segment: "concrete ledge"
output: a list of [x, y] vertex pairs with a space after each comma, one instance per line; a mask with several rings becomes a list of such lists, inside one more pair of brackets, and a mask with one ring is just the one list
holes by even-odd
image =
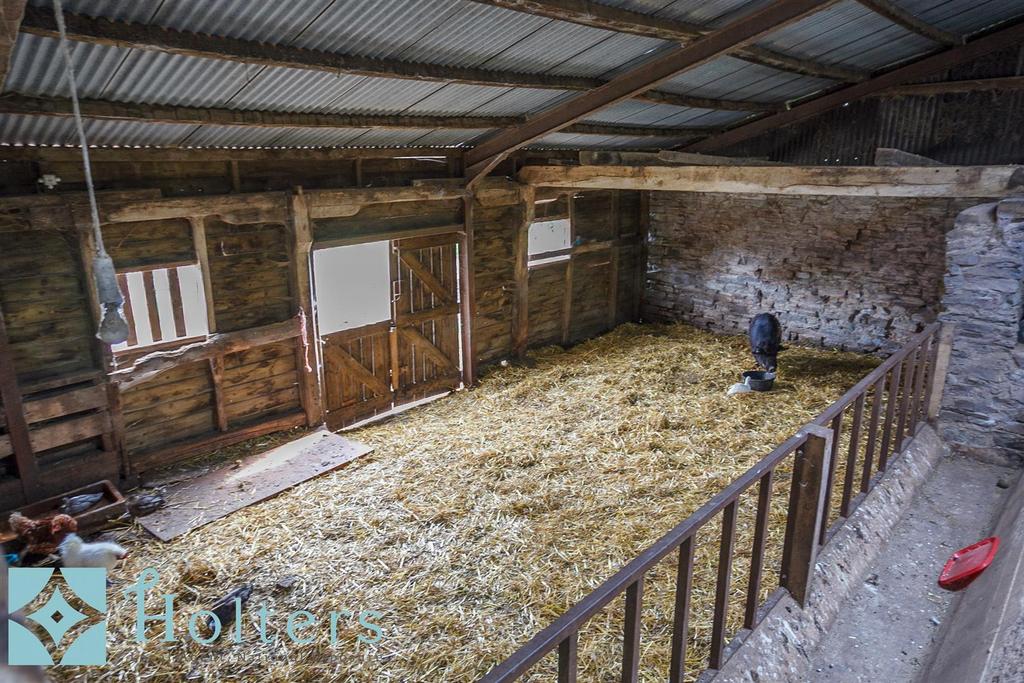
[[1011, 682], [1024, 680], [1024, 477], [1020, 477], [996, 524], [993, 534], [1000, 537], [1001, 545], [991, 566], [962, 593], [935, 651], [935, 655], [918, 680], [929, 683]]
[[717, 683], [766, 683], [770, 681], [789, 682], [800, 680], [810, 667], [808, 653], [816, 648], [837, 616], [842, 605], [860, 584], [919, 488], [929, 477], [940, 458], [947, 454], [948, 450], [931, 426], [926, 424], [900, 456], [890, 461], [890, 468], [849, 519], [820, 552], [806, 608], [802, 608], [788, 594], [784, 594], [713, 679]]

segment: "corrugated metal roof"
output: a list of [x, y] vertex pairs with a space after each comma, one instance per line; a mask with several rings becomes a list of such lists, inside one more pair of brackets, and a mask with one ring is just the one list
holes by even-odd
[[686, 140], [678, 138], [615, 136], [555, 133], [547, 136], [530, 145], [529, 148], [544, 149], [548, 148], [559, 149], [567, 149], [587, 148], [600, 149], [604, 148], [651, 149], [659, 149], [677, 146], [683, 144]]
[[[538, 74], [610, 78], [671, 45], [665, 41], [577, 25], [463, 0], [294, 0], [274, 3], [245, 0], [64, 0], [65, 10], [183, 30], [376, 58]], [[481, 86], [357, 76], [253, 65], [78, 43], [74, 58], [83, 97], [173, 105], [316, 113], [511, 116], [535, 113], [579, 93], [557, 90]], [[771, 34], [760, 43], [777, 51], [827, 63], [872, 70], [929, 51], [935, 44], [890, 22], [852, 0], [846, 0]], [[483, 132], [450, 130], [274, 129], [91, 121], [99, 144], [168, 144], [244, 146], [257, 145], [402, 145], [429, 139], [434, 144], [466, 144]], [[783, 103], [836, 85], [833, 81], [794, 74], [722, 56], [671, 79], [658, 89], [701, 97]], [[36, 95], [66, 95], [56, 40], [21, 34], [18, 39], [4, 90]], [[945, 29], [965, 33], [1024, 14], [1023, 0], [898, 0], [902, 7]], [[602, 4], [714, 28], [770, 4], [771, 0], [597, 0]], [[671, 106], [631, 100], [595, 113], [586, 120], [640, 125], [715, 127], [742, 120], [746, 113]], [[60, 144], [67, 136], [69, 120], [49, 117], [37, 124], [20, 117], [4, 117], [0, 141]], [[544, 139], [558, 145], [653, 147], [677, 142], [652, 138], [558, 134]], [[36, 6], [49, 10], [50, 0], [30, 0]]]
[[[68, 87], [64, 82], [64, 63], [57, 40], [21, 33], [18, 37], [3, 90], [46, 96], [68, 96]], [[79, 91], [82, 96], [97, 97], [101, 95], [107, 83], [131, 51], [120, 48], [79, 43], [74, 45], [72, 59]]]
[[834, 86], [837, 82], [827, 79], [798, 75], [747, 62], [728, 56], [722, 56], [676, 76], [659, 86], [660, 90], [703, 97], [762, 102], [781, 102], [805, 96]]
[[597, 0], [598, 3], [641, 13], [672, 19], [693, 24], [715, 26], [724, 21], [730, 21], [770, 4], [773, 0], [679, 0], [675, 1], [657, 0]]
[[[170, 146], [180, 144], [197, 126], [182, 124], [164, 124], [144, 122], [93, 120], [86, 119], [83, 124], [90, 145], [145, 146]], [[16, 145], [60, 145], [77, 144], [78, 140], [72, 119], [67, 117], [29, 116], [0, 114], [0, 143]]]
[[741, 120], [747, 116], [745, 112], [715, 110], [682, 107], [637, 101], [624, 101], [606, 108], [587, 117], [587, 121], [668, 127], [677, 126], [711, 127], [720, 126]]
[[971, 34], [992, 25], [1024, 15], [1024, 3], [1019, 0], [900, 0], [900, 6], [929, 23], [949, 31], [962, 34]]
[[824, 62], [868, 69], [877, 69], [913, 56], [926, 53], [937, 46], [934, 42], [897, 25], [853, 0], [844, 0], [836, 4], [770, 34], [757, 44], [779, 51]]

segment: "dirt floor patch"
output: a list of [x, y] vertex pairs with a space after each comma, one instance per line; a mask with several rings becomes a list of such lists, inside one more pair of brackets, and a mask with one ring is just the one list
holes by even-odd
[[[877, 365], [878, 359], [828, 350], [793, 347], [780, 357], [780, 376], [773, 393], [726, 397], [726, 390], [751, 363], [744, 338], [716, 336], [687, 326], [626, 326], [566, 351], [556, 348], [535, 351], [536, 367], [496, 368], [477, 387], [348, 435], [376, 450], [343, 470], [316, 479], [169, 543], [129, 542], [131, 555], [114, 580], [120, 590], [147, 566], [160, 570], [160, 582], [147, 599], [147, 613], [162, 613], [160, 593], [175, 593], [177, 643], [161, 642], [158, 623], [145, 646], [134, 643], [134, 604], [112, 591], [108, 668], [86, 672], [90, 680], [474, 681], [828, 405]], [[643, 613], [642, 679], [663, 680], [667, 676], [675, 559], [649, 573]], [[580, 680], [617, 680], [621, 643], [621, 603], [591, 620], [580, 634]], [[227, 635], [211, 647], [197, 644], [187, 637], [188, 616], [244, 582], [255, 587], [244, 614], [241, 645]], [[707, 651], [717, 544], [699, 543], [688, 660], [697, 669]], [[741, 506], [733, 584], [733, 624], [741, 611], [754, 501], [748, 495]], [[289, 642], [285, 632], [288, 613], [308, 609], [320, 622], [300, 635], [315, 637], [306, 646]], [[382, 628], [382, 640], [374, 646], [359, 641], [376, 633], [357, 622], [363, 610], [377, 612], [363, 619]], [[330, 642], [329, 613], [343, 610], [355, 616], [338, 620], [335, 645]], [[272, 611], [263, 643], [258, 630], [261, 603]], [[535, 680], [553, 680], [550, 657], [533, 674]], [[773, 523], [771, 549], [780, 546], [782, 529]], [[52, 671], [65, 680], [84, 672], [57, 668]], [[711, 524], [699, 541], [715, 540], [718, 524]], [[772, 502], [780, 514], [786, 497], [780, 488]]]

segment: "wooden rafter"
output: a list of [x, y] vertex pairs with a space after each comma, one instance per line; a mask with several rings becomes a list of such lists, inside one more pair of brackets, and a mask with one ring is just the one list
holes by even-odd
[[[69, 39], [81, 42], [127, 48], [161, 51], [186, 56], [231, 61], [264, 66], [283, 67], [367, 76], [504, 87], [519, 87], [566, 90], [591, 90], [606, 82], [595, 78], [506, 72], [470, 67], [459, 67], [368, 58], [173, 30], [161, 27], [65, 13]], [[683, 106], [746, 111], [777, 110], [777, 105], [695, 97], [659, 91], [647, 97], [650, 101]], [[23, 32], [46, 37], [57, 37], [56, 26], [51, 14], [38, 8], [28, 7], [21, 28]]]
[[868, 81], [844, 87], [796, 106], [788, 111], [766, 116], [723, 133], [684, 147], [682, 151], [695, 152], [709, 152], [725, 148], [769, 131], [798, 122], [844, 105], [849, 102], [883, 92], [890, 88], [919, 80], [999, 50], [1019, 45], [1024, 39], [1024, 21], [1020, 21], [962, 45], [953, 47], [877, 76]]
[[[437, 158], [461, 156], [464, 150], [448, 147], [390, 147], [368, 148], [200, 148], [155, 147], [151, 148], [97, 147], [90, 151], [90, 159], [96, 163], [179, 162], [277, 161], [348, 162], [357, 159], [419, 158], [432, 157]], [[0, 159], [7, 161], [35, 161], [55, 163], [80, 162], [81, 157], [79, 149], [73, 146], [0, 146]], [[518, 156], [574, 160], [578, 153], [572, 150], [523, 150]]]
[[[479, 3], [602, 29], [684, 43], [712, 33], [714, 29], [678, 20], [660, 17], [584, 0], [471, 0]], [[819, 63], [752, 45], [736, 49], [732, 56], [760, 65], [811, 76], [828, 78], [848, 82], [864, 80], [869, 76], [865, 72], [834, 65]]]
[[801, 195], [919, 197], [1005, 197], [1013, 191], [1021, 166], [926, 167], [830, 167], [777, 166], [765, 167], [725, 166], [526, 166], [518, 173], [520, 182], [535, 186], [580, 189], [604, 189]]
[[946, 45], [958, 45], [964, 42], [963, 36], [947, 31], [928, 23], [889, 0], [857, 0], [858, 3], [910, 31], [934, 41]]
[[651, 89], [681, 72], [707, 62], [730, 51], [748, 44], [771, 32], [801, 19], [833, 3], [836, 0], [781, 0], [731, 23], [721, 29], [688, 44], [665, 51], [649, 61], [630, 70], [599, 88], [574, 98], [531, 117], [525, 122], [491, 137], [467, 152], [465, 159], [466, 177], [471, 181], [486, 174], [511, 152], [548, 134], [564, 129], [596, 111]]
[[[495, 117], [395, 115], [391, 116], [291, 113], [126, 103], [101, 100], [80, 100], [80, 107], [84, 118], [195, 125], [222, 125], [267, 128], [284, 128], [307, 127], [317, 128], [430, 129], [498, 129], [517, 125], [526, 121], [526, 117]], [[616, 135], [639, 137], [678, 137], [691, 138], [710, 132], [710, 128], [641, 126], [624, 124], [588, 123], [575, 124], [566, 131], [579, 134]], [[35, 97], [9, 93], [0, 96], [0, 113], [71, 117], [72, 109], [70, 99], [55, 97]]]

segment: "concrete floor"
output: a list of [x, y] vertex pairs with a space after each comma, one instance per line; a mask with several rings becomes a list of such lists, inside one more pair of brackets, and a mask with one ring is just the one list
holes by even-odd
[[988, 535], [1010, 490], [996, 483], [1013, 484], [1017, 471], [958, 457], [949, 457], [940, 462], [934, 474], [916, 496], [866, 580], [847, 603], [817, 651], [811, 654], [808, 681], [834, 683], [911, 683], [917, 679], [953, 602], [954, 595], [939, 588], [936, 582], [942, 566], [951, 553]]

